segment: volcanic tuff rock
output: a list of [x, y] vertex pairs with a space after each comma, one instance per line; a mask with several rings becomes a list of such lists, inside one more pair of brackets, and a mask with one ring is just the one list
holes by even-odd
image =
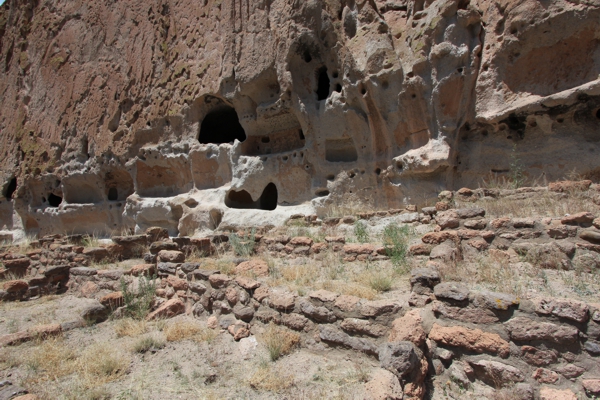
[[371, 0], [259, 1], [239, 0], [125, 1], [115, 2], [10, 0], [0, 7], [0, 186], [7, 201], [0, 202], [0, 226], [18, 238], [26, 232], [46, 234], [51, 232], [100, 233], [160, 226], [172, 236], [189, 236], [225, 225], [281, 223], [289, 214], [320, 212], [328, 205], [355, 197], [380, 208], [395, 208], [433, 194], [442, 185], [455, 188], [471, 186], [488, 173], [507, 174], [513, 149], [527, 175], [555, 179], [574, 169], [581, 173], [597, 173], [600, 132], [600, 11], [597, 2], [486, 0]]

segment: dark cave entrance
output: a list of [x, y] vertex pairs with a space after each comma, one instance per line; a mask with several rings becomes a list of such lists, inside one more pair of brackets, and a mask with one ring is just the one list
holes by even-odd
[[327, 99], [330, 93], [330, 81], [329, 77], [327, 73], [327, 68], [324, 66], [317, 70], [316, 75], [317, 73], [317, 78], [318, 84], [316, 92], [318, 101]]
[[118, 191], [116, 187], [113, 187], [109, 188], [107, 195], [109, 201], [117, 201], [118, 199]]
[[278, 193], [276, 185], [273, 183], [269, 183], [265, 188], [257, 201], [253, 201], [251, 195], [246, 190], [236, 191], [230, 191], [227, 195], [225, 201], [226, 206], [230, 208], [245, 209], [258, 209], [271, 211], [277, 209]]
[[242, 142], [247, 138], [245, 132], [239, 121], [239, 119], [235, 109], [229, 106], [223, 106], [208, 113], [202, 122], [199, 137], [199, 142], [203, 144], [207, 144], [211, 143], [216, 144], [228, 143], [232, 142], [236, 139]]
[[52, 192], [48, 197], [48, 202], [51, 207], [58, 207], [62, 202], [62, 197], [55, 195]]
[[5, 189], [3, 194], [6, 199], [11, 200], [13, 195], [16, 190], [17, 186], [17, 179], [13, 177], [9, 182]]

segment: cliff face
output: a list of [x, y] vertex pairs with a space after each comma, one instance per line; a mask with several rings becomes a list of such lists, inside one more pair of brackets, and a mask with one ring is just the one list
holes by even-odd
[[508, 174], [512, 155], [517, 155], [527, 176], [559, 179], [572, 170], [595, 178], [600, 169], [600, 1], [469, 1], [211, 0], [89, 2], [78, 0], [9, 0], [0, 10], [1, 181], [5, 198], [0, 205], [0, 226], [15, 232], [103, 232], [156, 225], [168, 228], [172, 235], [192, 235], [224, 224], [276, 223], [295, 210], [308, 208], [322, 213], [326, 207], [355, 197], [376, 207], [397, 207], [406, 203], [420, 203], [443, 188], [477, 185], [484, 177]]

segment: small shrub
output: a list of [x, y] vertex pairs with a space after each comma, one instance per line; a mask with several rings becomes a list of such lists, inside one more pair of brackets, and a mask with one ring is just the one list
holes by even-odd
[[190, 321], [185, 321], [178, 320], [168, 324], [164, 330], [167, 341], [178, 341], [188, 339], [192, 339], [198, 342], [211, 342], [216, 336], [215, 331], [205, 328], [194, 322]]
[[86, 349], [78, 360], [78, 369], [88, 382], [89, 386], [96, 386], [119, 378], [126, 373], [130, 363], [129, 358], [120, 350], [110, 343], [106, 342], [92, 345]]
[[370, 287], [374, 290], [378, 292], [384, 292], [389, 291], [392, 287], [392, 282], [393, 282], [391, 277], [382, 272], [377, 272], [369, 277], [368, 282]]
[[85, 247], [99, 247], [100, 241], [99, 243], [99, 239], [95, 234], [93, 235], [87, 235], [83, 237], [82, 244]]
[[512, 183], [513, 189], [517, 189], [522, 186], [525, 182], [524, 168], [522, 163], [519, 157], [518, 157], [516, 145], [514, 145], [510, 156], [510, 160], [509, 169], [510, 179]]
[[256, 229], [253, 227], [250, 233], [239, 236], [235, 233], [229, 234], [229, 242], [232, 248], [236, 255], [243, 257], [249, 257], [254, 252], [255, 244], [255, 239]]
[[135, 343], [133, 347], [133, 351], [137, 353], [144, 353], [151, 350], [158, 350], [162, 349], [165, 345], [165, 341], [161, 338], [153, 336], [144, 336]]
[[354, 233], [357, 239], [360, 243], [365, 243], [369, 242], [369, 236], [366, 225], [363, 221], [359, 220], [355, 222], [354, 227]]
[[124, 302], [124, 315], [136, 319], [140, 320], [146, 317], [149, 312], [154, 299], [156, 289], [155, 276], [151, 278], [145, 277], [140, 277], [138, 280], [139, 283], [136, 291], [129, 290], [129, 287], [123, 278], [121, 278], [120, 284]]
[[389, 224], [384, 228], [383, 237], [383, 242], [386, 252], [394, 266], [398, 268], [406, 264], [406, 258], [408, 250], [408, 239], [409, 233], [408, 226], [405, 225], [401, 227], [395, 224]]
[[148, 329], [147, 324], [144, 320], [136, 320], [129, 318], [125, 318], [117, 322], [115, 326], [115, 331], [118, 337], [125, 337], [123, 336], [135, 337], [140, 335], [146, 333]]
[[262, 336], [262, 340], [268, 350], [271, 361], [275, 361], [284, 355], [289, 353], [299, 342], [300, 338], [299, 335], [287, 329], [270, 324], [267, 328], [265, 333]]
[[249, 385], [254, 389], [271, 391], [276, 392], [289, 388], [294, 384], [294, 380], [293, 375], [284, 373], [278, 368], [273, 368], [271, 365], [265, 364], [259, 366], [259, 367], [249, 380]]

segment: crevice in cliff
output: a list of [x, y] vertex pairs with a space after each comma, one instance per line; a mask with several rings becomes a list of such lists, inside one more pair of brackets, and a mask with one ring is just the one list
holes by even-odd
[[17, 180], [14, 176], [5, 186], [5, 188], [3, 192], [3, 195], [6, 199], [11, 200], [13, 195], [17, 188]]

